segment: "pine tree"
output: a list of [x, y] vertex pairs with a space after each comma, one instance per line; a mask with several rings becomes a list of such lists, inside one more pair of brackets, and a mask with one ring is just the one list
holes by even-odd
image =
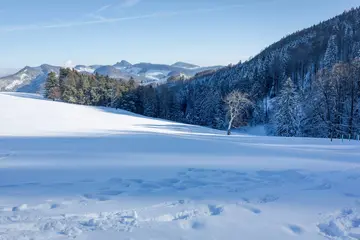
[[60, 70], [59, 77], [59, 81], [60, 91], [61, 95], [63, 95], [65, 88], [64, 90], [65, 86], [65, 82], [68, 76], [71, 71], [69, 68], [61, 68]]
[[273, 116], [273, 122], [275, 129], [275, 135], [280, 136], [291, 137], [300, 136], [300, 113], [299, 97], [296, 91], [296, 89], [291, 79], [289, 77], [284, 85], [276, 102], [275, 113]]
[[50, 72], [48, 75], [45, 85], [45, 97], [52, 100], [56, 100], [60, 99], [61, 95], [60, 89], [59, 80], [54, 72]]
[[331, 36], [328, 42], [327, 48], [324, 56], [323, 67], [329, 69], [331, 69], [338, 60], [338, 46], [336, 42], [336, 35], [332, 35], [334, 36]]
[[63, 83], [63, 87], [62, 100], [69, 103], [78, 103], [78, 94], [76, 86], [77, 86], [76, 79], [77, 81], [77, 74], [73, 71], [70, 70]]
[[89, 76], [83, 75], [81, 75], [77, 86], [78, 96], [78, 103], [87, 105], [90, 104], [90, 89]]
[[157, 104], [156, 93], [155, 89], [151, 86], [145, 88], [143, 94], [144, 94], [143, 101], [144, 115], [147, 116], [152, 117], [156, 117], [157, 115]]

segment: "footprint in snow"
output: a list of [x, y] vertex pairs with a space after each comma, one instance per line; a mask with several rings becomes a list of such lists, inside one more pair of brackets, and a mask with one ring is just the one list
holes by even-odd
[[254, 207], [248, 206], [242, 206], [244, 209], [249, 211], [253, 213], [254, 214], [260, 214], [262, 211], [259, 209]]
[[277, 201], [279, 198], [278, 196], [272, 195], [267, 195], [259, 199], [259, 203], [269, 203]]
[[55, 203], [50, 205], [50, 209], [57, 209], [62, 207], [64, 205], [61, 204]]
[[208, 205], [209, 212], [211, 216], [217, 216], [221, 214], [223, 211], [224, 213], [224, 208], [223, 206], [213, 205]]
[[297, 225], [291, 224], [287, 224], [289, 225], [284, 226], [286, 230], [292, 234], [296, 235], [300, 235], [304, 233], [304, 232], [303, 228]]
[[205, 223], [203, 222], [197, 221], [195, 221], [191, 223], [191, 228], [195, 230], [200, 230], [205, 228]]

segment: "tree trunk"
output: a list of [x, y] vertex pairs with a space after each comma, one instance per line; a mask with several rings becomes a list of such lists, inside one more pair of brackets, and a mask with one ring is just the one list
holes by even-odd
[[233, 116], [230, 120], [227, 132], [227, 135], [231, 135], [231, 131], [232, 125], [234, 119]]
[[351, 93], [351, 106], [349, 122], [349, 132], [348, 132], [351, 136], [353, 132], [353, 122], [354, 114], [355, 102], [355, 98], [354, 87], [356, 86], [352, 86]]

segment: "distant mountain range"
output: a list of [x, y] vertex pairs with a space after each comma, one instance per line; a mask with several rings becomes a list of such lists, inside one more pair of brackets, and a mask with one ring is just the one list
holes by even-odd
[[[111, 78], [127, 80], [132, 78], [139, 83], [144, 85], [154, 83], [164, 83], [171, 77], [181, 76], [186, 78], [190, 78], [201, 72], [220, 69], [223, 66], [201, 67], [193, 64], [182, 62], [178, 62], [171, 65], [161, 64], [144, 63], [132, 64], [127, 61], [123, 60], [113, 65], [92, 65], [88, 66], [84, 65], [78, 65], [74, 67], [75, 70], [86, 74], [97, 74], [111, 77]], [[34, 93], [42, 91], [48, 73], [53, 72], [59, 74], [60, 67], [44, 64], [37, 67], [31, 67], [27, 66], [15, 73], [7, 76], [0, 77], [0, 91], [13, 91]]]

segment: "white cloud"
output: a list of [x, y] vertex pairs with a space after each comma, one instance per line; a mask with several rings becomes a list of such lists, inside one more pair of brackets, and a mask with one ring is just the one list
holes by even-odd
[[75, 65], [72, 60], [67, 60], [63, 65], [63, 67], [67, 68], [71, 68], [75, 66]]

